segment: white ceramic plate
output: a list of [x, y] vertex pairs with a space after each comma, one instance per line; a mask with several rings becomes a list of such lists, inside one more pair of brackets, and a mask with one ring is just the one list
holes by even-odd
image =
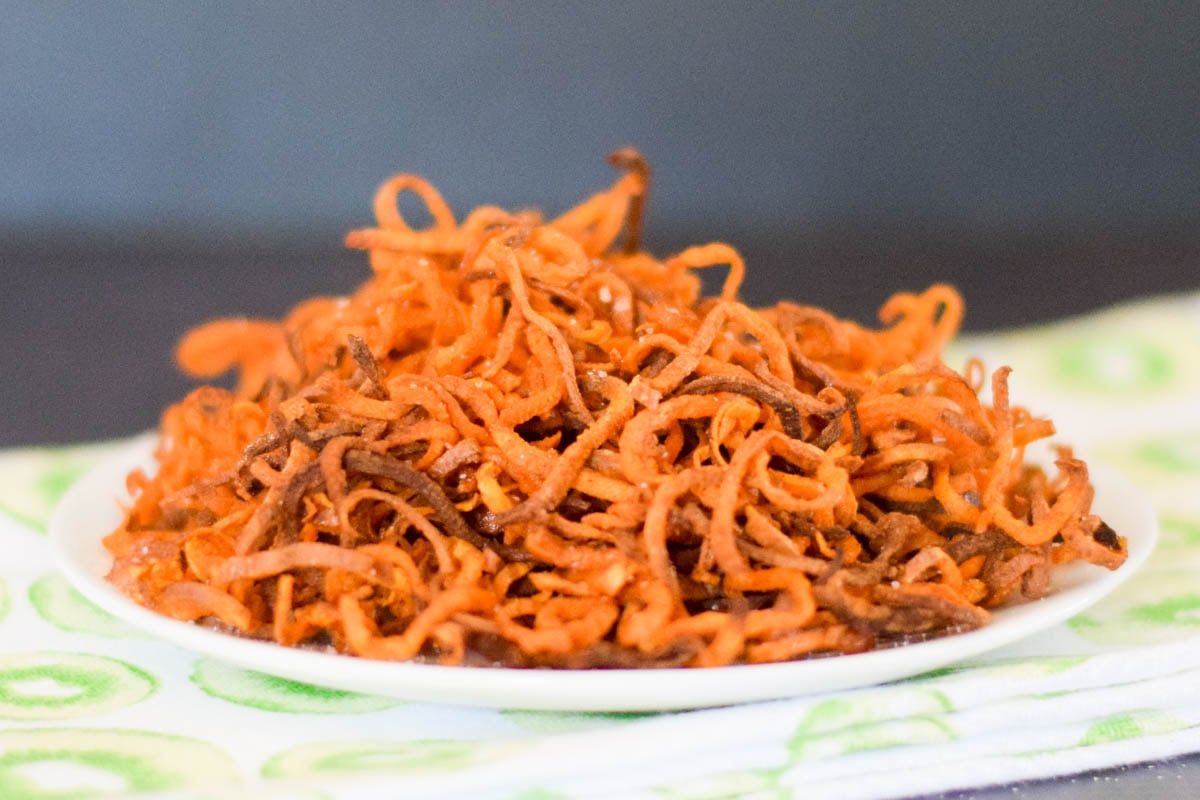
[[1152, 508], [1123, 478], [1095, 467], [1096, 509], [1115, 530], [1128, 538], [1128, 561], [1115, 572], [1077, 563], [1056, 572], [1049, 597], [996, 610], [989, 625], [977, 631], [861, 654], [764, 665], [746, 665], [709, 669], [594, 670], [535, 670], [449, 667], [421, 664], [379, 662], [347, 656], [299, 650], [239, 638], [159, 615], [128, 600], [103, 579], [112, 561], [100, 540], [121, 522], [118, 499], [126, 498], [124, 478], [132, 467], [153, 468], [152, 439], [144, 436], [85, 476], [65, 496], [50, 522], [50, 537], [57, 562], [71, 582], [90, 600], [123, 620], [177, 646], [252, 670], [324, 686], [419, 701], [511, 708], [589, 711], [646, 711], [707, 707], [867, 686], [906, 677], [1000, 648], [1065, 621], [1112, 591], [1140, 566], [1153, 548], [1158, 532]]

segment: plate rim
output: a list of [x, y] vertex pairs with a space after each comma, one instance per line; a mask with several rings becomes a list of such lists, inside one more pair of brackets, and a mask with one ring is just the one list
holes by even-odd
[[[284, 647], [274, 643], [249, 640], [157, 614], [126, 597], [104, 579], [106, 553], [99, 541], [119, 522], [127, 472], [137, 466], [152, 467], [155, 433], [135, 436], [99, 462], [66, 492], [51, 516], [48, 533], [54, 563], [85, 598], [121, 620], [167, 644], [251, 670], [326, 687], [375, 694], [403, 700], [510, 709], [610, 712], [682, 710], [779, 699], [872, 686], [930, 671], [1012, 644], [1056, 626], [1107, 596], [1141, 567], [1156, 545], [1159, 533], [1156, 514], [1148, 499], [1115, 470], [1100, 464], [1089, 464], [1099, 509], [1120, 503], [1120, 517], [1138, 523], [1121, 531], [1130, 545], [1127, 562], [1114, 572], [1081, 563], [1073, 568], [1095, 573], [1048, 597], [994, 610], [987, 626], [964, 633], [863, 653], [766, 664], [745, 664], [705, 669], [675, 668], [581, 670], [451, 666], [384, 661]], [[109, 509], [95, 509], [97, 499], [108, 496]], [[91, 525], [77, 523], [81, 514]]]

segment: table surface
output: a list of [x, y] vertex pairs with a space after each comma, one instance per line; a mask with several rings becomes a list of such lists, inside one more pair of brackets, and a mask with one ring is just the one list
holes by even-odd
[[1137, 765], [1132, 765], [1049, 780], [945, 793], [931, 796], [948, 800], [996, 800], [1018, 798], [1029, 800], [1078, 800], [1082, 798], [1103, 798], [1109, 800], [1193, 800], [1200, 795], [1200, 752], [1186, 757]]
[[[0, 296], [0, 375], [7, 376], [1, 385], [0, 447], [118, 438], [153, 426], [162, 407], [188, 389], [189, 383], [173, 370], [171, 351], [177, 337], [190, 326], [217, 315], [277, 315], [305, 296], [346, 292], [367, 274], [364, 257], [329, 246], [264, 246], [233, 243], [217, 247], [148, 242], [52, 244], [25, 241], [0, 245], [0, 272], [7, 288]], [[1128, 297], [1200, 288], [1200, 233], [1174, 228], [1150, 232], [1109, 233], [1098, 240], [1083, 233], [920, 237], [897, 231], [831, 231], [802, 240], [758, 237], [743, 250], [749, 263], [748, 301], [763, 304], [783, 286], [812, 284], [800, 299], [867, 322], [889, 291], [946, 280], [959, 286], [968, 300], [968, 328], [979, 330], [1040, 321], [1097, 308]], [[958, 800], [1125, 798], [1177, 800], [1200, 797], [1200, 753], [1187, 757], [1057, 779], [937, 795]], [[682, 232], [660, 245], [664, 251], [697, 239]], [[877, 264], [895, 265], [881, 273]]]

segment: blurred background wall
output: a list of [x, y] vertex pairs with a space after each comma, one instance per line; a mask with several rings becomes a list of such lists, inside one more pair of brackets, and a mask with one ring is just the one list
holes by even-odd
[[0, 3], [0, 445], [117, 436], [152, 425], [161, 406], [189, 385], [171, 371], [171, 346], [183, 329], [214, 314], [278, 314], [309, 293], [346, 292], [367, 273], [363, 256], [340, 250], [344, 231], [370, 223], [370, 196], [383, 176], [409, 170], [431, 178], [461, 213], [482, 202], [560, 211], [613, 179], [602, 156], [622, 144], [638, 145], [656, 168], [648, 216], [648, 245], [662, 254], [697, 241], [729, 240], [747, 255], [747, 299], [763, 304], [782, 294], [866, 321], [891, 292], [950, 280], [967, 295], [969, 329], [1028, 324], [1155, 292], [1200, 287], [1200, 13], [1194, 3], [1089, 3], [427, 3]]

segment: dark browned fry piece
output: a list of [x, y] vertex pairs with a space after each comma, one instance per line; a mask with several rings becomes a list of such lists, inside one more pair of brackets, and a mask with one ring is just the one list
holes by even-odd
[[[991, 528], [979, 533], [975, 533], [966, 528], [955, 528], [953, 532], [962, 531], [963, 535], [947, 544], [943, 548], [952, 559], [959, 564], [977, 555], [997, 552], [1020, 546], [1017, 542], [998, 529]], [[942, 535], [948, 535], [952, 531], [943, 531]]]
[[455, 471], [465, 465], [478, 462], [481, 456], [481, 451], [478, 443], [473, 439], [464, 439], [449, 448], [436, 459], [427, 470], [431, 477], [439, 481], [444, 480]]
[[665, 368], [673, 360], [674, 355], [670, 352], [661, 348], [655, 348], [641, 363], [641, 369], [639, 373], [643, 378], [653, 378]]
[[569, 307], [581, 326], [586, 326], [591, 323], [594, 318], [594, 311], [587, 301], [574, 292], [564, 288], [530, 276], [527, 280], [529, 286], [542, 292], [552, 298]]
[[[931, 627], [944, 627], [948, 623], [969, 628], [976, 628], [986, 624], [990, 616], [985, 609], [966, 603], [957, 603], [939, 596], [914, 593], [885, 583], [874, 586], [872, 592], [873, 599], [903, 611], [921, 609], [930, 612], [935, 616], [935, 620], [931, 620]], [[890, 633], [903, 633], [910, 632], [896, 627], [889, 628]]]
[[565, 656], [549, 657], [542, 659], [541, 665], [570, 669], [636, 669], [677, 667], [684, 666], [695, 657], [702, 648], [702, 642], [690, 638], [673, 641], [646, 654], [602, 640]]
[[[1125, 560], [1127, 553], [1124, 541], [1110, 528], [1108, 533], [1097, 534], [1102, 526], [1107, 527], [1097, 515], [1088, 515], [1067, 524], [1061, 532], [1067, 546], [1073, 549], [1079, 557], [1091, 563], [1114, 569]], [[1116, 547], [1111, 546], [1101, 539], [1116, 538]]]
[[270, 415], [271, 428], [253, 441], [243, 449], [241, 457], [236, 468], [239, 472], [247, 466], [253, 459], [282, 445], [287, 440], [284, 432], [288, 426], [280, 412], [276, 411]]
[[785, 432], [792, 438], [802, 440], [804, 436], [801, 413], [787, 397], [762, 383], [758, 383], [734, 375], [714, 374], [698, 378], [680, 387], [678, 394], [713, 394], [721, 392], [741, 394], [771, 407], [776, 413]]
[[427, 476], [396, 458], [359, 449], [348, 450], [343, 458], [346, 470], [388, 479], [414, 492], [431, 507], [447, 533], [470, 543], [480, 549], [491, 549], [510, 561], [530, 561], [530, 556], [522, 551], [484, 537], [472, 529], [438, 484]]
[[347, 337], [351, 356], [362, 371], [365, 377], [370, 381], [371, 387], [365, 394], [376, 399], [388, 399], [387, 390], [377, 362], [365, 341], [359, 336], [352, 334]]
[[641, 190], [633, 195], [630, 201], [626, 219], [626, 234], [623, 249], [626, 254], [636, 253], [640, 248], [640, 241], [646, 197], [648, 193], [651, 174], [651, 170], [647, 161], [637, 150], [631, 147], [626, 147], [613, 152], [608, 157], [609, 163], [616, 168], [626, 170], [640, 177]]
[[827, 449], [840, 440], [842, 434], [843, 428], [840, 415], [833, 419], [823, 428], [821, 432], [812, 442], [813, 445], [823, 450]]
[[758, 546], [745, 541], [739, 541], [737, 547], [746, 555], [761, 563], [773, 566], [787, 567], [800, 570], [812, 576], [827, 576], [837, 569], [829, 570], [835, 562], [839, 569], [842, 562], [835, 558], [834, 562], [827, 562], [821, 559], [807, 556], [791, 554]]
[[467, 282], [473, 282], [483, 280], [493, 280], [497, 279], [497, 274], [495, 270], [473, 270], [463, 275], [463, 280]]
[[870, 587], [859, 587], [851, 580], [852, 576], [849, 570], [840, 569], [822, 583], [814, 584], [814, 594], [821, 606], [835, 613], [837, 617], [859, 630], [874, 632], [881, 631], [892, 613], [889, 608], [873, 603], [863, 593]]
[[1039, 599], [1047, 595], [1050, 587], [1051, 569], [1051, 563], [1050, 544], [1041, 547], [1043, 558], [1024, 574], [1021, 587], [1023, 596], [1032, 599]]
[[833, 387], [838, 388], [838, 382], [832, 372], [826, 367], [805, 356], [796, 341], [795, 332], [789, 332], [785, 339], [791, 359], [798, 372], [817, 387]]
[[988, 558], [981, 573], [981, 577], [990, 590], [987, 602], [993, 605], [998, 604], [1008, 597], [1023, 581], [1028, 572], [1035, 569], [1045, 560], [1046, 556], [1036, 550], [1022, 550], [1006, 560], [996, 556]]
[[881, 575], [892, 566], [897, 556], [912, 548], [910, 541], [923, 527], [920, 521], [909, 515], [895, 512], [887, 512], [881, 514], [873, 524], [860, 517], [854, 525], [854, 530], [868, 539], [871, 550], [876, 553], [876, 557], [871, 563], [871, 568]]
[[845, 550], [842, 546], [835, 548], [835, 556], [832, 560], [828, 562], [823, 571], [818, 574], [814, 582], [817, 585], [825, 584], [844, 567], [845, 559]]
[[321, 442], [313, 436], [312, 432], [307, 428], [298, 420], [293, 420], [287, 423], [286, 432], [287, 437], [303, 444], [307, 447], [315, 451], [321, 449]]
[[990, 437], [987, 432], [971, 419], [962, 414], [948, 410], [943, 410], [940, 415], [941, 419], [948, 424], [969, 437], [978, 444], [985, 446], [990, 443]]
[[323, 485], [324, 481], [319, 462], [313, 461], [298, 469], [285, 486], [281, 494], [280, 507], [280, 536], [277, 543], [288, 543], [296, 541], [303, 521], [300, 512], [303, 496], [315, 488]]
[[350, 419], [336, 421], [317, 429], [306, 431], [307, 443], [315, 450], [321, 450], [329, 440], [339, 437], [350, 435], [359, 435], [368, 440], [378, 437], [370, 435], [369, 427], [361, 422]]
[[861, 456], [865, 451], [865, 446], [862, 434], [861, 423], [858, 412], [854, 393], [847, 391], [846, 395], [847, 410], [851, 421], [853, 442], [851, 454], [855, 456]]
[[826, 403], [815, 396], [799, 389], [771, 373], [769, 365], [765, 361], [761, 361], [754, 366], [752, 373], [770, 388], [780, 393], [786, 398], [803, 414], [813, 415], [825, 420], [829, 420], [844, 413], [842, 407]]
[[1107, 523], [1101, 520], [1093, 535], [1094, 540], [1109, 549], [1118, 552], [1122, 550], [1122, 546], [1120, 538], [1114, 529], [1110, 527]]

